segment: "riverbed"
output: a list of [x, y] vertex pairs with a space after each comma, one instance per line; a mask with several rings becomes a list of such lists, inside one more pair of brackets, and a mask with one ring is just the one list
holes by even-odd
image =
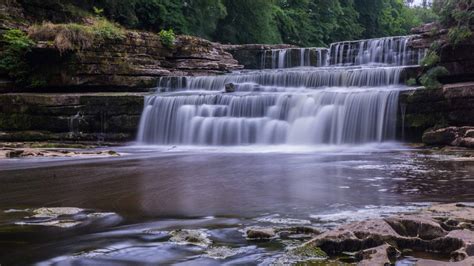
[[[474, 202], [474, 161], [472, 150], [448, 150], [416, 149], [396, 143], [376, 145], [348, 146], [253, 146], [234, 148], [224, 147], [130, 146], [116, 149], [122, 156], [111, 158], [52, 159], [13, 159], [0, 162], [0, 264], [59, 263], [126, 265], [138, 263], [195, 265], [200, 264], [271, 264], [278, 261], [287, 248], [302, 243], [303, 239], [276, 239], [268, 241], [252, 241], [245, 238], [245, 229], [251, 226], [312, 226], [323, 231], [347, 222], [391, 215], [402, 212], [413, 212], [434, 202]], [[43, 207], [72, 207], [84, 209], [85, 214], [68, 218], [68, 226], [50, 226], [56, 216], [46, 221], [31, 218], [32, 210]], [[205, 245], [191, 245], [178, 241], [169, 234], [178, 229], [192, 229], [202, 233], [209, 242]]]

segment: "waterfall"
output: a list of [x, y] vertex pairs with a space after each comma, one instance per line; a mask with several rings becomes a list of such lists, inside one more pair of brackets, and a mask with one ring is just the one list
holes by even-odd
[[[405, 88], [401, 83], [406, 69], [418, 63], [423, 53], [406, 47], [410, 37], [390, 37], [390, 38], [334, 43], [329, 49], [313, 48], [268, 50], [263, 53], [261, 61], [264, 68], [269, 66], [273, 69], [266, 69], [249, 71], [245, 70], [220, 76], [182, 77], [163, 78], [159, 81], [157, 93], [146, 98], [144, 110], [141, 118], [138, 139], [140, 143], [166, 145], [170, 144], [191, 145], [271, 145], [280, 144], [305, 145], [330, 144], [334, 145], [379, 142], [395, 139], [399, 92]], [[229, 83], [233, 89], [233, 93], [224, 93]]]
[[277, 69], [297, 67], [317, 67], [326, 66], [327, 58], [329, 51], [327, 48], [289, 48], [287, 49], [275, 49], [263, 51], [260, 59], [261, 65], [260, 69]]
[[[426, 49], [417, 49], [409, 47], [408, 44], [412, 36], [400, 36], [396, 37], [392, 37], [342, 42], [332, 43], [329, 48], [294, 48], [267, 50], [262, 53], [261, 68], [264, 69], [269, 68], [273, 69], [278, 68], [306, 67], [311, 66], [316, 67], [329, 66], [349, 66], [375, 64], [383, 64], [397, 66], [419, 65], [425, 54]], [[270, 66], [266, 65], [270, 62]], [[328, 56], [330, 59], [328, 63]]]

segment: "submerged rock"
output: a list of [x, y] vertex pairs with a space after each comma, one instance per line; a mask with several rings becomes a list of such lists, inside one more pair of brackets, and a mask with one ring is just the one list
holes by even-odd
[[214, 259], [226, 259], [233, 256], [247, 252], [249, 250], [255, 248], [253, 247], [234, 248], [224, 247], [226, 246], [221, 246], [219, 247], [212, 247], [206, 251], [206, 256], [207, 256]]
[[[65, 228], [70, 228], [86, 224], [90, 222], [116, 215], [115, 213], [109, 213], [95, 212], [79, 208], [71, 207], [42, 207], [44, 208], [22, 210], [22, 212], [29, 213], [30, 215], [23, 218], [22, 220], [15, 222], [16, 225], [27, 226], [43, 226]], [[118, 220], [112, 221], [110, 222], [114, 223], [118, 221]]]
[[208, 238], [209, 236], [206, 232], [205, 230], [178, 229], [170, 232], [171, 237], [169, 241], [174, 242], [180, 244], [186, 244], [199, 246], [203, 247], [207, 247], [211, 245], [212, 241]]
[[229, 83], [225, 84], [225, 92], [228, 93], [232, 93], [236, 91], [235, 84], [233, 83]]
[[309, 226], [294, 226], [292, 227], [251, 227], [246, 229], [245, 234], [246, 238], [252, 240], [266, 240], [275, 238], [290, 239], [307, 239], [319, 234], [321, 232], [316, 228]]
[[273, 228], [253, 227], [246, 230], [246, 235], [248, 239], [270, 239], [276, 237], [276, 232]]

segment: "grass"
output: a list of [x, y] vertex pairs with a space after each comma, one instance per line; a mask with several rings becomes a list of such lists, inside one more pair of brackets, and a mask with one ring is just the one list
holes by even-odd
[[108, 40], [119, 40], [125, 38], [125, 30], [113, 23], [103, 18], [95, 18], [90, 20], [90, 24], [79, 24], [75, 23], [59, 24], [55, 24], [48, 22], [38, 25], [31, 26], [28, 30], [29, 37], [36, 41], [44, 41], [52, 44], [61, 52], [87, 49], [95, 46], [99, 46]]

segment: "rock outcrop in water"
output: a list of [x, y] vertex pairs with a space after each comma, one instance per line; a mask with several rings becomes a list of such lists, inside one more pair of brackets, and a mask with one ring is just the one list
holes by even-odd
[[354, 259], [362, 265], [380, 265], [391, 264], [405, 256], [420, 253], [432, 254], [431, 257], [445, 257], [446, 261], [442, 262], [428, 259], [416, 259], [416, 265], [432, 265], [438, 263], [445, 265], [471, 265], [474, 261], [474, 206], [462, 204], [448, 204], [446, 205], [435, 205], [419, 213], [397, 216], [384, 219], [376, 219], [353, 223], [341, 226], [317, 236], [302, 246], [308, 249], [320, 249], [330, 256], [334, 257], [344, 253], [355, 254]]
[[[430, 128], [437, 128], [473, 126], [474, 120], [474, 83], [461, 83], [446, 85], [440, 89], [419, 89], [411, 91], [401, 92], [399, 103], [400, 101], [401, 112], [399, 120], [400, 132], [402, 132], [405, 140], [416, 141], [421, 141], [423, 133]], [[450, 137], [449, 141], [445, 138], [441, 141], [436, 141], [436, 144], [444, 145], [448, 145], [453, 142], [455, 138]], [[429, 133], [425, 139], [427, 144], [435, 144], [435, 140], [430, 140]]]

